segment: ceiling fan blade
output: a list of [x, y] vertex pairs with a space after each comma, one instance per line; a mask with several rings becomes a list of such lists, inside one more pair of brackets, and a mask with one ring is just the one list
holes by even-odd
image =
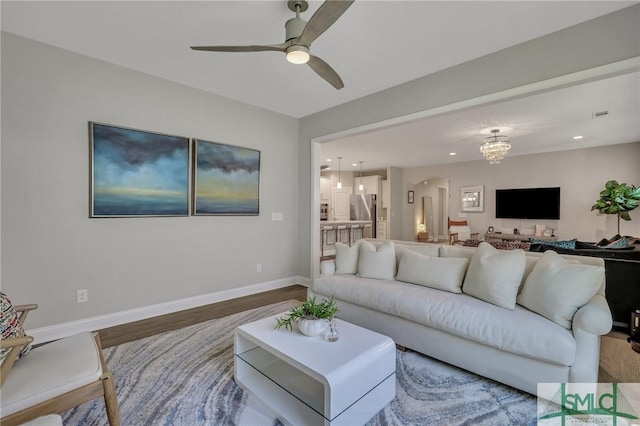
[[327, 0], [320, 6], [309, 20], [305, 27], [296, 44], [308, 46], [331, 26], [352, 4], [355, 0]]
[[268, 51], [274, 51], [285, 52], [286, 48], [290, 46], [290, 43], [280, 43], [282, 44], [268, 45], [258, 45], [236, 46], [192, 46], [191, 49], [194, 50], [206, 51], [227, 52], [245, 52]]
[[326, 62], [319, 58], [315, 56], [311, 55], [308, 64], [315, 72], [335, 88], [338, 90], [342, 89], [344, 87], [344, 83], [340, 77]]

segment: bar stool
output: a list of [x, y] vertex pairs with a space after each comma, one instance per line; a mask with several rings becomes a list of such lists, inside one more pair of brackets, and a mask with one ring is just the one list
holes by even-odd
[[[348, 226], [347, 224], [336, 225], [336, 242], [339, 242], [347, 244], [349, 243]], [[343, 240], [343, 232], [347, 230], [347, 241]]]
[[[349, 230], [349, 244], [350, 246], [355, 242], [360, 239], [363, 238], [364, 224], [351, 224]], [[355, 237], [358, 236], [358, 238]]]
[[374, 236], [372, 232], [372, 227], [371, 223], [366, 223], [365, 225], [364, 223], [362, 234], [362, 235], [364, 239], [366, 234], [367, 236], [367, 231], [370, 231], [369, 236], [370, 234], [370, 238], [373, 238]]
[[332, 231], [336, 232], [336, 231], [332, 225], [323, 225], [321, 229], [321, 257], [324, 257], [324, 249], [325, 245], [334, 245], [338, 238], [334, 238], [334, 243], [332, 244], [328, 243], [328, 233]]

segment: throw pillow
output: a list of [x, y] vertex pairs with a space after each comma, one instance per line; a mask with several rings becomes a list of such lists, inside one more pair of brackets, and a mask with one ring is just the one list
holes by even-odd
[[604, 246], [606, 248], [626, 248], [629, 246], [629, 242], [626, 236], [621, 238]]
[[598, 291], [603, 281], [605, 272], [603, 267], [569, 262], [552, 250], [545, 252], [536, 264], [526, 281], [521, 293], [517, 299], [517, 303], [532, 311], [537, 313], [566, 328], [571, 329], [573, 317], [577, 310], [589, 301]]
[[454, 293], [462, 293], [461, 287], [469, 260], [465, 258], [444, 258], [427, 256], [410, 250], [404, 250], [400, 262], [398, 269], [397, 280], [425, 286]]
[[542, 240], [534, 238], [530, 238], [529, 241], [530, 243], [539, 244], [544, 244], [550, 246], [561, 248], [570, 249], [576, 249], [576, 243], [577, 239], [568, 240], [554, 241]]
[[[19, 320], [19, 316], [15, 310], [11, 301], [3, 292], [0, 292], [0, 334], [3, 341], [8, 338], [21, 337], [25, 335], [23, 327]], [[0, 349], [0, 364], [2, 364], [10, 352], [11, 348]], [[18, 359], [26, 355], [31, 350], [31, 345], [29, 344], [24, 347], [18, 356]]]
[[396, 264], [399, 265], [401, 260], [402, 255], [405, 251], [409, 250], [426, 256], [439, 257], [439, 245], [432, 244], [410, 245], [406, 245], [394, 243], [394, 247], [396, 255]]
[[365, 278], [371, 278], [389, 280], [394, 280], [396, 264], [395, 249], [392, 241], [386, 241], [377, 248], [371, 243], [367, 241], [363, 241], [360, 245], [358, 264], [358, 276]]
[[472, 257], [462, 288], [464, 293], [493, 304], [511, 310], [515, 308], [517, 292], [526, 267], [526, 256], [524, 251], [519, 249], [501, 252], [488, 243], [482, 242]]
[[335, 262], [336, 266], [335, 275], [355, 274], [357, 273], [359, 249], [360, 240], [351, 247], [345, 244], [337, 242], [335, 245], [336, 254], [336, 258]]
[[478, 247], [482, 241], [480, 240], [475, 240], [467, 239], [469, 240], [465, 240], [462, 245], [468, 247]]

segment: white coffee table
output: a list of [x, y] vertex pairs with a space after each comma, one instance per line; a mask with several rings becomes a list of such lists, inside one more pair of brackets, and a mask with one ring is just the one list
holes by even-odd
[[337, 342], [328, 342], [322, 337], [307, 337], [297, 331], [275, 330], [275, 318], [284, 315], [280, 314], [241, 326], [235, 329], [234, 350], [234, 377], [237, 384], [273, 410], [283, 423], [293, 425], [344, 425], [352, 426], [364, 424], [395, 397], [395, 344], [391, 338], [341, 320], [336, 320], [340, 337]]

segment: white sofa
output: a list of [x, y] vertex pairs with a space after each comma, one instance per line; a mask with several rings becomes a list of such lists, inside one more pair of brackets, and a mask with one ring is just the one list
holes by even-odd
[[[598, 382], [600, 336], [609, 332], [612, 326], [611, 314], [605, 298], [604, 264], [602, 259], [578, 256], [497, 250], [484, 242], [477, 248], [395, 241], [361, 240], [356, 247], [338, 246], [335, 260], [321, 262], [321, 275], [315, 279], [308, 293], [321, 298], [335, 298], [339, 311], [337, 317], [391, 337], [397, 344], [535, 395], [538, 383]], [[392, 271], [389, 250], [391, 245], [394, 254]]]

